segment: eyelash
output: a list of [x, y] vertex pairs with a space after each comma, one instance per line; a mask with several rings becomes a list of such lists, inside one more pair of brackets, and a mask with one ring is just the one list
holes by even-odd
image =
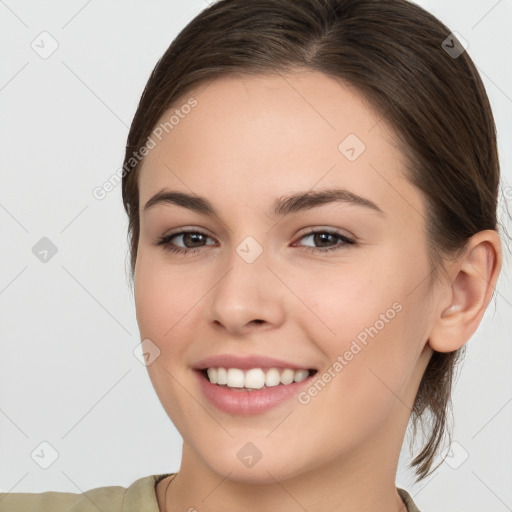
[[[196, 234], [208, 237], [206, 233], [194, 230], [186, 230], [170, 234], [162, 237], [156, 242], [155, 246], [162, 246], [164, 250], [172, 253], [176, 253], [184, 255], [196, 252], [204, 247], [188, 248], [181, 248], [173, 245], [169, 242], [175, 237], [187, 234]], [[339, 238], [344, 243], [333, 247], [323, 248], [317, 248], [307, 246], [303, 248], [308, 252], [317, 253], [324, 253], [343, 249], [347, 245], [352, 245], [356, 243], [353, 239], [334, 231], [326, 230], [313, 230], [301, 236], [300, 239], [302, 239], [315, 234], [325, 234]]]

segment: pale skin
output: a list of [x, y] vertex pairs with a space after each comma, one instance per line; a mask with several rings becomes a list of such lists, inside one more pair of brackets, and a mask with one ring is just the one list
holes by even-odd
[[[398, 458], [417, 389], [433, 349], [447, 353], [463, 346], [476, 330], [490, 300], [501, 266], [500, 238], [492, 229], [475, 234], [463, 256], [447, 264], [441, 281], [431, 279], [424, 225], [427, 213], [422, 194], [404, 176], [404, 162], [390, 128], [357, 92], [318, 72], [299, 70], [288, 75], [226, 77], [201, 86], [185, 97], [194, 96], [199, 104], [146, 156], [139, 176], [140, 232], [134, 284], [137, 318], [142, 340], [148, 338], [160, 348], [160, 355], [147, 369], [165, 411], [183, 437], [182, 466], [164, 495], [170, 476], [155, 486], [159, 508], [168, 512], [186, 511], [193, 507], [202, 512], [278, 510], [284, 512], [311, 510], [329, 512], [405, 510], [395, 486]], [[214, 354], [260, 354], [276, 357], [325, 372], [362, 331], [376, 322], [396, 301], [403, 307], [318, 395], [305, 405], [294, 399], [259, 415], [242, 417], [217, 410], [201, 393], [191, 367], [201, 359]], [[274, 200], [290, 194], [341, 187], [373, 202], [380, 210], [339, 201], [280, 217], [269, 213]], [[205, 197], [219, 213], [219, 219], [173, 204], [160, 204], [143, 211], [147, 201], [162, 188]], [[350, 134], [355, 134], [367, 147], [355, 161], [349, 161], [337, 147]], [[250, 235], [264, 250], [254, 262], [248, 264], [235, 250]], [[263, 453], [258, 463], [248, 469], [236, 455], [250, 441]], [[170, 232], [178, 234], [171, 241], [177, 248], [199, 248], [195, 253], [176, 254], [154, 244]], [[308, 232], [329, 230], [357, 241], [349, 245], [335, 236], [314, 239]], [[180, 229], [204, 233], [202, 239], [178, 235]], [[340, 250], [312, 253], [306, 247], [336, 247]]]

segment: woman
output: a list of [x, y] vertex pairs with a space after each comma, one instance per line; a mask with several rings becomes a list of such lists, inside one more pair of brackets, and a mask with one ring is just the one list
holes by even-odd
[[184, 439], [179, 472], [142, 478], [128, 488], [102, 487], [83, 494], [59, 493], [3, 495], [0, 510], [145, 510], [154, 512], [239, 510], [418, 511], [408, 492], [395, 486], [398, 457], [408, 423], [430, 419], [430, 430], [423, 449], [412, 462], [419, 480], [432, 473], [444, 437], [453, 372], [464, 345], [476, 330], [489, 303], [501, 269], [502, 257], [496, 215], [499, 169], [494, 121], [482, 82], [463, 45], [441, 22], [418, 6], [403, 0], [221, 0], [199, 14], [175, 39], [150, 76], [131, 126], [124, 160], [123, 201], [127, 213], [137, 317], [149, 375], [164, 408]]

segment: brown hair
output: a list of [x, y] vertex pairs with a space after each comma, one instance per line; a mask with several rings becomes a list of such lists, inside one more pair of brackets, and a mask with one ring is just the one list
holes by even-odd
[[[429, 214], [426, 223], [433, 279], [442, 268], [443, 258], [457, 256], [463, 252], [471, 236], [482, 230], [497, 229], [496, 211], [499, 182], [499, 166], [494, 119], [483, 84], [471, 59], [445, 25], [427, 11], [406, 0], [220, 0], [201, 12], [178, 35], [156, 65], [145, 87], [128, 135], [122, 183], [123, 203], [129, 219], [128, 235], [131, 254], [131, 277], [133, 281], [139, 235], [138, 159], [133, 157], [145, 144], [163, 113], [194, 87], [224, 75], [281, 73], [303, 68], [318, 71], [357, 89], [395, 131], [407, 163], [407, 178], [422, 191], [427, 201]], [[448, 353], [434, 352], [423, 376], [411, 414], [415, 435], [418, 419], [429, 420], [429, 437], [422, 450], [412, 461], [419, 481], [434, 471], [433, 462], [446, 432], [454, 371], [463, 349]]]

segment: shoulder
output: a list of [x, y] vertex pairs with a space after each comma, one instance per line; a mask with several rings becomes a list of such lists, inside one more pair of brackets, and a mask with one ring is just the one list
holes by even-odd
[[160, 512], [155, 493], [155, 486], [157, 482], [169, 475], [169, 474], [147, 476], [139, 479], [132, 483], [129, 487], [115, 486], [98, 487], [81, 493], [74, 493], [50, 491], [38, 493], [0, 493], [0, 512], [67, 512], [71, 510], [75, 512], [96, 512], [100, 510], [107, 510], [111, 512]]
[[407, 508], [407, 512], [420, 512], [409, 493], [403, 489], [399, 488], [397, 488], [398, 493]]

